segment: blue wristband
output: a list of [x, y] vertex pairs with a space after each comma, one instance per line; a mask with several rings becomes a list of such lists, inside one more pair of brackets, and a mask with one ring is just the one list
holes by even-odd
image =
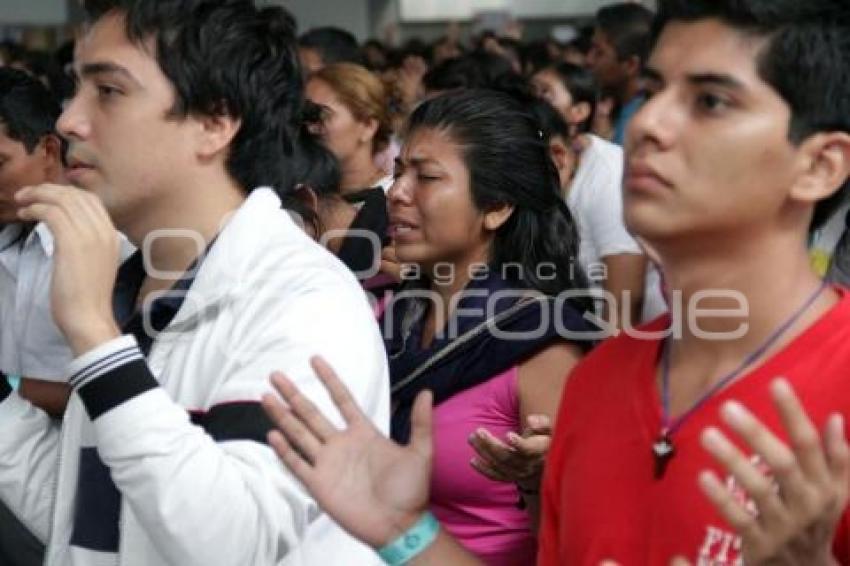
[[399, 566], [408, 562], [425, 550], [436, 540], [440, 527], [439, 523], [431, 512], [426, 512], [411, 528], [395, 540], [378, 550], [378, 554], [385, 563], [391, 566]]
[[16, 391], [19, 389], [21, 379], [21, 375], [15, 375], [6, 375], [6, 379], [12, 389]]

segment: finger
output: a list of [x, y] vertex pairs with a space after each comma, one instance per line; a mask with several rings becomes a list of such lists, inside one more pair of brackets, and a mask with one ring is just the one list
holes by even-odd
[[432, 393], [428, 389], [419, 393], [415, 399], [411, 414], [411, 426], [410, 447], [421, 456], [430, 460], [432, 456], [433, 445], [432, 434]]
[[281, 405], [277, 406], [270, 400], [271, 395], [265, 394], [262, 399], [263, 406], [272, 415], [272, 419], [278, 428], [285, 436], [290, 445], [300, 453], [303, 458], [312, 464], [315, 460], [321, 445], [317, 437], [298, 419], [293, 412]]
[[[539, 415], [529, 415], [527, 418], [527, 428], [523, 435], [530, 436], [531, 434], [538, 435], [552, 435], [552, 426], [551, 417], [541, 414]], [[530, 434], [525, 434], [526, 432]]]
[[[798, 463], [795, 453], [741, 404], [733, 401], [725, 403], [721, 409], [721, 416], [731, 429], [738, 434], [769, 467], [779, 486], [781, 494], [792, 508], [806, 508], [811, 497], [811, 491], [806, 478]], [[771, 487], [765, 497], [773, 497], [773, 491]], [[760, 483], [755, 489], [765, 489]], [[759, 506], [765, 502], [757, 500]], [[763, 478], [764, 474], [759, 473]]]
[[829, 468], [833, 478], [833, 485], [837, 495], [834, 499], [834, 505], [837, 510], [844, 509], [850, 496], [850, 458], [850, 450], [845, 435], [843, 415], [833, 414], [828, 420], [824, 434], [826, 453]]
[[359, 407], [347, 388], [327, 362], [321, 356], [314, 356], [311, 360], [311, 364], [320, 379], [324, 385], [339, 411], [348, 425], [367, 420]]
[[478, 458], [474, 458], [470, 461], [470, 465], [477, 471], [489, 479], [499, 482], [510, 483], [514, 481], [509, 474], [505, 473], [494, 466]]
[[287, 407], [281, 402], [279, 398], [270, 394], [264, 394], [261, 399], [261, 405], [272, 422], [276, 427], [280, 428], [283, 418], [284, 413], [287, 411]]
[[17, 214], [19, 219], [26, 222], [44, 222], [48, 227], [58, 241], [62, 241], [71, 233], [72, 225], [69, 215], [61, 208], [51, 204], [37, 203], [33, 203], [18, 209]]
[[548, 451], [551, 444], [551, 436], [547, 435], [539, 435], [522, 437], [514, 433], [508, 433], [507, 437], [509, 445], [517, 451], [521, 455], [527, 458], [533, 458], [542, 459]]
[[790, 385], [785, 379], [777, 379], [770, 386], [772, 397], [786, 431], [793, 450], [804, 474], [815, 481], [825, 482], [829, 481], [829, 473], [819, 434], [816, 428], [812, 423]]
[[[51, 184], [44, 184], [22, 188], [15, 194], [15, 198], [19, 204], [25, 207], [36, 204], [51, 205], [59, 208], [69, 215], [71, 219], [78, 218], [82, 216], [88, 217], [88, 211], [84, 210], [81, 205], [87, 195], [79, 189], [66, 186]], [[81, 224], [87, 225], [88, 221]]]
[[[834, 414], [829, 417], [826, 427], [824, 435], [827, 458], [833, 475], [841, 479], [847, 477], [850, 472], [850, 447], [845, 436], [844, 423], [844, 417], [840, 414]], [[848, 480], [845, 484], [850, 484]]]
[[[23, 220], [38, 221], [45, 221], [52, 231], [55, 227], [58, 242], [64, 241], [64, 235], [74, 232], [74, 240], [78, 242], [84, 241], [88, 238], [96, 237], [103, 232], [103, 220], [101, 216], [92, 210], [90, 205], [86, 202], [91, 196], [75, 188], [56, 185], [40, 185], [23, 189], [16, 194], [16, 198], [23, 206], [19, 215]], [[41, 217], [29, 217], [30, 213], [37, 213], [52, 209], [57, 212], [47, 212]], [[114, 229], [109, 220], [110, 236], [113, 236]]]
[[[702, 445], [734, 478], [753, 500], [759, 511], [759, 520], [763, 522], [769, 527], [787, 523], [788, 515], [771, 481], [749, 461], [749, 459], [716, 428], [708, 427], [701, 436]], [[731, 496], [721, 485], [721, 489], [731, 502]], [[724, 506], [728, 499], [723, 499]]]
[[476, 433], [470, 436], [470, 443], [476, 452], [478, 458], [490, 463], [494, 467], [516, 480], [524, 479], [531, 475], [537, 467], [536, 461], [522, 456], [511, 448], [491, 436], [480, 436]]
[[113, 236], [116, 229], [109, 214], [100, 198], [93, 193], [83, 191], [79, 192], [81, 205], [88, 211], [90, 218], [97, 220], [96, 226], [106, 235]]
[[692, 563], [687, 559], [681, 556], [676, 556], [678, 557], [674, 557], [669, 566], [692, 566]]
[[511, 460], [516, 453], [516, 450], [494, 437], [484, 429], [479, 429], [468, 438], [470, 443], [478, 453], [497, 463], [505, 463]]
[[43, 184], [24, 187], [19, 190], [15, 193], [14, 198], [20, 205], [25, 206], [36, 203], [51, 204], [57, 204], [57, 200], [61, 194], [70, 190], [70, 187], [51, 184]]
[[298, 388], [283, 374], [279, 372], [274, 372], [271, 377], [273, 385], [289, 405], [291, 409], [304, 424], [320, 441], [324, 441], [338, 431], [336, 428]]
[[387, 275], [393, 279], [400, 282], [402, 279], [401, 266], [397, 263], [381, 260], [379, 268], [379, 271]]
[[725, 487], [714, 473], [710, 471], [704, 471], [697, 477], [700, 488], [718, 511], [724, 518], [747, 542], [761, 540], [763, 535], [759, 524], [755, 517], [742, 506]]
[[268, 433], [267, 438], [268, 442], [285, 466], [305, 485], [309, 485], [312, 475], [313, 469], [311, 465], [289, 444], [284, 436], [280, 431], [273, 430]]

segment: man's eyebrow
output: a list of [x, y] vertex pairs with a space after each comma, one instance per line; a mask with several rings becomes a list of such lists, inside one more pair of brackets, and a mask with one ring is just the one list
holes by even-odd
[[[741, 91], [746, 89], [746, 85], [740, 80], [729, 74], [712, 72], [700, 72], [687, 75], [687, 81], [693, 85], [713, 85]], [[652, 67], [646, 66], [642, 72], [642, 76], [645, 80], [663, 85], [666, 81], [662, 73], [658, 70]]]
[[83, 64], [78, 76], [88, 78], [104, 75], [118, 75], [130, 81], [136, 85], [141, 87], [141, 83], [135, 78], [131, 72], [124, 67], [110, 62], [96, 62]]
[[661, 72], [651, 67], [647, 66], [642, 70], [641, 75], [643, 79], [654, 82], [659, 83], [665, 83], [664, 78]]
[[731, 75], [720, 73], [697, 73], [688, 75], [688, 82], [697, 85], [712, 85], [719, 86], [735, 90], [741, 91], [746, 89], [746, 85], [741, 81]]

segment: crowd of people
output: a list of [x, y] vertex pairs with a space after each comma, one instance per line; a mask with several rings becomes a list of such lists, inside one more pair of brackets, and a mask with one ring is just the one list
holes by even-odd
[[50, 55], [0, 45], [0, 399], [0, 564], [93, 566], [330, 564], [573, 565], [850, 565], [850, 447], [847, 442], [850, 395], [842, 384], [850, 365], [850, 237], [846, 228], [850, 171], [850, 7], [842, 0], [659, 0], [656, 12], [632, 2], [607, 6], [568, 45], [488, 32], [463, 42], [454, 31], [430, 44], [414, 39], [398, 49], [330, 27], [302, 30], [283, 7], [257, 7], [253, 0], [85, 0], [88, 23], [75, 42]]

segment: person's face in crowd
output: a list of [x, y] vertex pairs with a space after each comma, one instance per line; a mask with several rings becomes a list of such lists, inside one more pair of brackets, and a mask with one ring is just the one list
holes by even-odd
[[369, 65], [373, 69], [383, 69], [387, 63], [386, 53], [378, 47], [374, 45], [369, 45], [364, 50], [364, 56]]
[[586, 58], [586, 63], [601, 87], [617, 89], [628, 79], [626, 63], [619, 60], [615, 47], [604, 32], [597, 27], [592, 38], [591, 48]]
[[588, 63], [588, 59], [585, 54], [575, 47], [569, 46], [563, 52], [562, 60], [567, 63], [573, 64], [580, 67], [585, 67]]
[[649, 99], [629, 125], [626, 144], [627, 170], [624, 182], [624, 207], [626, 223], [632, 232], [652, 243], [695, 235], [725, 237], [750, 234], [787, 224], [791, 214], [801, 214], [800, 205], [789, 198], [789, 191], [803, 167], [800, 152], [789, 142], [790, 107], [757, 73], [757, 60], [764, 42], [747, 37], [714, 19], [695, 23], [673, 23], [666, 26], [648, 63]]
[[578, 125], [588, 119], [592, 109], [588, 103], [584, 102], [575, 104], [571, 94], [557, 74], [551, 70], [545, 69], [535, 74], [530, 81], [535, 95], [551, 104], [565, 120], [570, 127], [571, 133], [574, 135]]
[[76, 94], [66, 107], [57, 124], [58, 130], [70, 143], [67, 176], [70, 182], [99, 196], [119, 228], [153, 209], [171, 194], [196, 178], [199, 144], [204, 143], [205, 127], [193, 118], [179, 119], [168, 116], [176, 100], [173, 86], [160, 69], [152, 54], [131, 42], [125, 35], [123, 16], [107, 16], [99, 20], [78, 44], [75, 56], [75, 71], [79, 78], [79, 86]]
[[438, 263], [469, 263], [485, 259], [491, 237], [485, 227], [486, 215], [475, 207], [471, 193], [469, 172], [463, 160], [462, 150], [445, 131], [419, 127], [408, 139], [396, 161], [395, 181], [388, 194], [388, 203], [390, 219], [390, 231], [399, 262], [420, 264], [426, 270]]
[[298, 47], [298, 53], [302, 69], [304, 75], [308, 77], [313, 73], [324, 68], [325, 65], [320, 52], [314, 48], [302, 47]]
[[356, 118], [345, 104], [339, 100], [334, 90], [325, 82], [316, 78], [308, 81], [306, 88], [306, 98], [321, 108], [321, 121], [310, 125], [311, 132], [318, 136], [323, 144], [344, 164], [359, 151], [367, 150], [371, 152], [373, 139], [377, 129], [377, 124], [375, 120], [363, 121]]
[[460, 57], [462, 53], [459, 48], [454, 42], [448, 41], [442, 41], [434, 46], [433, 55], [433, 65], [435, 66], [444, 61], [455, 58]]
[[543, 70], [536, 73], [531, 80], [531, 85], [536, 96], [545, 100], [554, 107], [565, 120], [569, 121], [569, 114], [573, 104], [573, 99], [571, 94], [562, 81], [558, 76], [556, 72], [549, 70]]
[[14, 200], [15, 193], [22, 188], [56, 181], [61, 169], [59, 140], [52, 136], [48, 136], [42, 139], [32, 152], [28, 152], [26, 147], [22, 142], [8, 137], [6, 127], [0, 123], [0, 224], [18, 222], [17, 213], [18, 207]]

